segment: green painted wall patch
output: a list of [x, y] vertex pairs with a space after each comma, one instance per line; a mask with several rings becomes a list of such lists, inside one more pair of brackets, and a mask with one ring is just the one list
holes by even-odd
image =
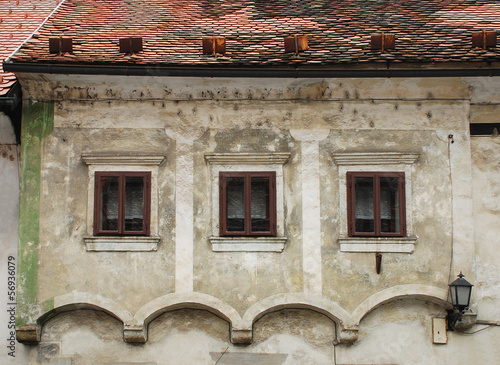
[[35, 102], [28, 100], [23, 102], [21, 138], [20, 206], [18, 257], [19, 264], [18, 271], [18, 312], [16, 326], [35, 323], [36, 318], [32, 318], [36, 313], [38, 286], [38, 260], [39, 238], [40, 197], [41, 169], [41, 153], [42, 139], [50, 135], [53, 131], [54, 111], [54, 102]]

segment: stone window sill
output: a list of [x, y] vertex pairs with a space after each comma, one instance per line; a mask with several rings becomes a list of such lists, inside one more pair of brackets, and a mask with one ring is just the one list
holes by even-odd
[[146, 252], [153, 251], [157, 251], [158, 244], [161, 238], [158, 236], [93, 236], [89, 237], [84, 237], [85, 247], [86, 251], [101, 251], [105, 252], [109, 251], [120, 252], [127, 252], [132, 251], [136, 252], [141, 251]]
[[285, 244], [287, 237], [210, 237], [209, 239], [212, 246], [212, 251], [217, 252], [283, 252]]
[[340, 250], [342, 252], [366, 252], [389, 253], [405, 253], [409, 254], [413, 253], [417, 239], [416, 237], [346, 237], [344, 238], [339, 238]]

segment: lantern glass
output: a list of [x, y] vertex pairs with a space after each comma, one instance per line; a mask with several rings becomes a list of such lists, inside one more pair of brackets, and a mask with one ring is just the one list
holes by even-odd
[[462, 311], [469, 307], [472, 288], [473, 285], [464, 279], [462, 278], [464, 277], [461, 272], [458, 277], [453, 283], [449, 284], [451, 298], [453, 307], [457, 308]]
[[470, 286], [458, 286], [456, 287], [457, 299], [457, 305], [461, 308], [467, 308], [469, 305], [470, 298], [471, 288]]
[[450, 289], [451, 300], [452, 304], [454, 307], [457, 306], [457, 297], [456, 288], [458, 287], [450, 285], [449, 289]]

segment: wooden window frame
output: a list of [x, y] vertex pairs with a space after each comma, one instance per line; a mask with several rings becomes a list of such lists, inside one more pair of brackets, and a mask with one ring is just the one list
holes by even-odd
[[[140, 172], [136, 171], [95, 171], [95, 178], [94, 201], [94, 227], [93, 231], [94, 235], [98, 236], [150, 236], [150, 222], [151, 200], [151, 172], [147, 171]], [[142, 177], [144, 180], [144, 192], [143, 231], [124, 231], [125, 216], [125, 206], [124, 202], [125, 198], [125, 179], [128, 177]], [[119, 177], [119, 194], [118, 211], [118, 230], [114, 231], [104, 231], [99, 229], [100, 225], [100, 213], [101, 209], [100, 198], [102, 188], [101, 179], [104, 177]]]
[[[220, 225], [219, 223], [220, 236], [248, 236], [246, 237], [268, 236], [277, 237], [276, 221], [277, 217], [276, 196], [276, 171], [270, 171], [243, 172], [237, 171], [221, 171], [219, 174], [219, 215]], [[251, 188], [250, 179], [254, 177], [265, 177], [269, 178], [269, 206], [270, 212], [269, 216], [270, 222], [270, 231], [251, 232], [251, 219], [247, 219], [251, 214]], [[233, 177], [244, 178], [244, 205], [245, 227], [245, 231], [227, 231], [227, 223], [226, 219], [227, 213], [226, 179]]]
[[[405, 172], [347, 172], [347, 208], [348, 230], [348, 236], [353, 237], [358, 237], [362, 236], [367, 237], [402, 237], [406, 236], [406, 210], [405, 187]], [[398, 186], [399, 204], [400, 233], [390, 232], [381, 232], [380, 205], [380, 179], [385, 177], [395, 177], [399, 178]], [[354, 179], [359, 177], [370, 177], [374, 179], [373, 200], [374, 198], [374, 232], [356, 232], [355, 227], [356, 222], [355, 215], [355, 196]]]

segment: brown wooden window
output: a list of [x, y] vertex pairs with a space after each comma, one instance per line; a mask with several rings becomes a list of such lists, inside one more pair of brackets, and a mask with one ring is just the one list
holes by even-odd
[[377, 237], [396, 236], [406, 236], [405, 196], [405, 177], [403, 172], [347, 172], [347, 197], [348, 219], [348, 228], [349, 236], [368, 236]]
[[220, 188], [220, 236], [276, 236], [276, 172], [220, 172], [219, 178]]
[[151, 193], [150, 188], [151, 172], [95, 172], [95, 181], [94, 218], [94, 235], [150, 235], [150, 199]]

